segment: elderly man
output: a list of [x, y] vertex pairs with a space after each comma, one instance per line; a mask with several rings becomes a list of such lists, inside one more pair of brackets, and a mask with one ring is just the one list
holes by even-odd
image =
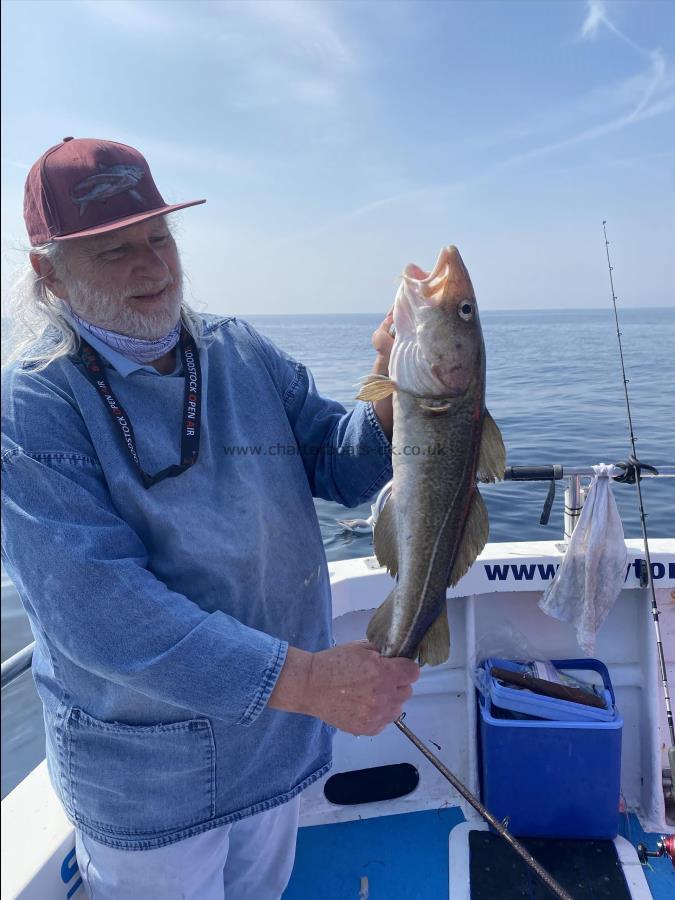
[[[45, 716], [48, 760], [52, 783], [76, 829], [78, 860], [86, 889], [96, 898], [279, 898], [292, 871], [300, 792], [328, 770], [333, 729], [373, 735], [398, 716], [420, 671], [411, 660], [383, 659], [367, 642], [333, 647], [328, 573], [312, 495], [352, 506], [367, 499], [390, 478], [390, 406], [359, 403], [351, 413], [317, 393], [310, 373], [243, 322], [230, 317], [197, 316], [182, 302], [182, 268], [165, 215], [203, 200], [168, 206], [158, 192], [145, 159], [133, 148], [109, 141], [66, 138], [36, 161], [26, 181], [25, 220], [31, 243], [32, 280], [22, 299], [23, 310], [43, 318], [37, 338], [6, 371], [3, 394], [3, 556], [22, 598], [36, 639], [33, 669]], [[385, 372], [390, 344], [387, 319], [374, 335], [377, 372]], [[296, 452], [272, 453], [279, 444]]]

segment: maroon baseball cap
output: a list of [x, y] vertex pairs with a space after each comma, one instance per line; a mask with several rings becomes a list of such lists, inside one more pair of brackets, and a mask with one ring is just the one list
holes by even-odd
[[188, 207], [207, 202], [203, 199], [167, 205], [158, 191], [145, 158], [132, 147], [111, 141], [65, 137], [62, 142], [46, 151], [31, 168], [26, 181], [24, 200], [24, 219], [32, 247], [53, 240], [66, 240], [104, 233]]

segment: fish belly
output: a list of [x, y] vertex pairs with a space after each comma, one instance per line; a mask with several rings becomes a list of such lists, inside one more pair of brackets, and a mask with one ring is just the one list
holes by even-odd
[[392, 627], [386, 655], [414, 657], [422, 640], [444, 606], [449, 576], [463, 536], [465, 524], [475, 489], [475, 472], [480, 443], [480, 429], [476, 424], [474, 398], [469, 396], [454, 404], [442, 415], [423, 414], [417, 400], [407, 395], [397, 395], [395, 399], [394, 480], [392, 495], [395, 507], [398, 551], [398, 582], [393, 596]]

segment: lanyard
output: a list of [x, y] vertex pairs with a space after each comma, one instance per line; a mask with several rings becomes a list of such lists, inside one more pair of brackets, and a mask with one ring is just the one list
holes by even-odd
[[186, 329], [182, 326], [179, 344], [185, 379], [185, 388], [183, 406], [183, 419], [181, 427], [181, 460], [179, 464], [173, 464], [152, 476], [144, 471], [139, 460], [134, 433], [130, 420], [112, 391], [104, 373], [104, 367], [98, 352], [81, 338], [78, 356], [89, 380], [96, 389], [117, 426], [118, 433], [140, 475], [144, 487], [148, 489], [166, 478], [177, 476], [196, 463], [199, 451], [201, 407], [201, 372], [198, 353], [193, 338]]

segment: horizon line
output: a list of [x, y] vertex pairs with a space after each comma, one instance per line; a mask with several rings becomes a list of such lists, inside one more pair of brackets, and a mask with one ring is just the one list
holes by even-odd
[[[373, 317], [382, 316], [381, 310], [360, 312], [276, 312], [272, 313], [266, 312], [225, 312], [221, 313], [204, 310], [194, 310], [199, 314], [234, 317], [261, 316], [278, 318], [297, 317], [329, 317], [354, 316]], [[594, 307], [582, 306], [558, 307], [510, 307], [506, 308], [494, 307], [483, 308], [480, 312], [500, 313], [509, 312], [537, 312], [541, 313], [570, 312], [595, 312], [604, 311], [613, 312], [612, 305], [608, 305]], [[629, 305], [624, 304], [617, 309], [645, 310], [654, 311], [666, 310], [675, 311], [675, 307], [666, 304], [655, 306]], [[1, 315], [1, 321], [12, 321], [12, 315]]]
[[[612, 304], [604, 306], [590, 307], [586, 306], [570, 307], [510, 307], [506, 308], [496, 307], [484, 307], [478, 312], [575, 312], [606, 311], [613, 312]], [[366, 311], [364, 312], [341, 312], [311, 313], [307, 312], [271, 313], [254, 312], [238, 313], [224, 313], [215, 315], [224, 315], [240, 316], [250, 315], [275, 317], [300, 316], [332, 316], [337, 317], [347, 315], [382, 316], [382, 311]], [[674, 307], [666, 304], [654, 306], [630, 305], [624, 304], [617, 309], [664, 310], [673, 310]]]

